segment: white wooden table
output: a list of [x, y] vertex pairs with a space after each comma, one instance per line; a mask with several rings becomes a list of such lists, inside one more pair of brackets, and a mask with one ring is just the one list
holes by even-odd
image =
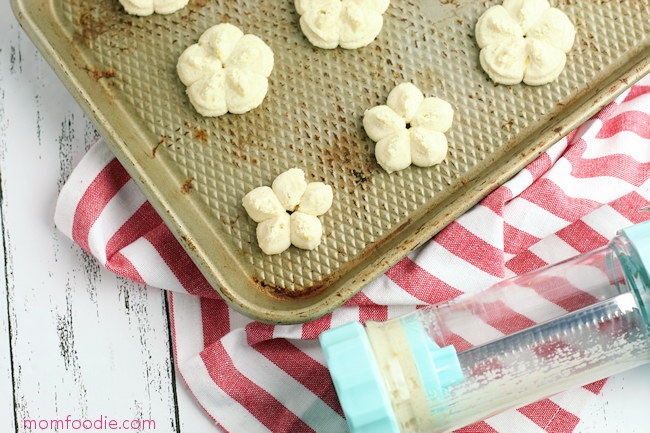
[[[74, 166], [97, 136], [96, 130], [19, 27], [6, 1], [0, 5], [0, 159], [2, 240], [0, 251], [4, 266], [0, 266], [1, 293], [0, 298], [0, 433], [36, 431], [25, 427], [24, 420], [77, 418], [94, 420], [104, 416], [115, 420], [155, 419], [156, 432], [210, 433], [218, 431], [192, 399], [175, 372], [172, 361], [167, 302], [162, 292], [114, 276], [55, 229], [52, 220], [57, 194]], [[650, 405], [650, 365], [617, 376], [607, 383], [604, 397], [595, 398], [575, 433], [613, 432], [630, 433], [648, 431], [647, 409]]]

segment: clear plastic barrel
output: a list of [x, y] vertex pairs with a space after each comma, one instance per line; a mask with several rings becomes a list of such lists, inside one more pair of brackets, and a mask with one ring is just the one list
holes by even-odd
[[[367, 333], [382, 373], [401, 432], [444, 432], [470, 424], [512, 407], [519, 407], [570, 388], [581, 386], [650, 361], [650, 341], [646, 313], [639, 305], [639, 290], [647, 292], [647, 282], [632, 275], [627, 261], [630, 257], [625, 238], [617, 237], [610, 246], [540, 270], [504, 281], [483, 292], [462, 298], [450, 303], [420, 310], [403, 318], [383, 323], [367, 323]], [[422, 365], [414, 357], [415, 349], [409, 345], [407, 324], [417, 323], [439, 347], [455, 346], [462, 378], [435, 390], [423, 379]]]

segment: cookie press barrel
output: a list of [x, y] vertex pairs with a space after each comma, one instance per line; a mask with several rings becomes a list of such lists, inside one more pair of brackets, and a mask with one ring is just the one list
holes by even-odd
[[352, 323], [324, 332], [320, 339], [337, 392], [352, 433], [426, 433], [445, 432], [471, 424], [507, 409], [522, 406], [567, 389], [584, 385], [650, 361], [650, 220], [620, 231], [606, 247], [530, 273], [508, 279], [474, 295], [465, 295], [448, 303], [424, 308], [405, 316], [384, 322]]

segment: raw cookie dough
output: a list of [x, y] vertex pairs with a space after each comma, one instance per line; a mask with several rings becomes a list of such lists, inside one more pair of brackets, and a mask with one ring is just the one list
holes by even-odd
[[[253, 189], [243, 198], [242, 203], [249, 216], [255, 221], [259, 223], [256, 230], [258, 244], [264, 253], [268, 255], [278, 254], [286, 250], [292, 244], [298, 248], [310, 250], [315, 249], [321, 243], [323, 230], [319, 216], [327, 212], [333, 204], [333, 192], [331, 186], [318, 182], [306, 183], [304, 171], [295, 167], [277, 176], [273, 182], [272, 187], [264, 186]], [[293, 212], [290, 216], [286, 211]]]
[[285, 210], [272, 189], [267, 186], [262, 186], [252, 190], [243, 198], [242, 203], [247, 212], [252, 219], [257, 222], [261, 222], [267, 219], [275, 217], [285, 213]]
[[477, 41], [480, 48], [480, 62], [482, 67], [492, 80], [501, 84], [511, 85], [523, 82], [529, 85], [543, 85], [555, 80], [561, 73], [566, 63], [566, 55], [572, 47], [575, 39], [575, 28], [567, 16], [559, 9], [551, 8], [547, 0], [505, 0], [503, 4], [491, 7], [478, 19], [475, 32]]
[[331, 206], [333, 201], [333, 192], [332, 187], [321, 182], [311, 182], [306, 187], [302, 196], [297, 211], [315, 216], [319, 216], [325, 214]]
[[295, 212], [290, 216], [291, 225], [290, 238], [293, 245], [302, 249], [311, 250], [315, 248], [320, 244], [322, 236], [322, 225], [317, 216], [307, 214], [300, 212]]
[[292, 168], [276, 177], [272, 184], [273, 191], [279, 200], [287, 211], [294, 211], [300, 202], [303, 195], [307, 187], [307, 184], [303, 170], [296, 168]]
[[265, 98], [268, 88], [268, 79], [274, 66], [274, 55], [269, 46], [256, 36], [244, 33], [232, 24], [222, 23], [207, 29], [199, 39], [198, 43], [190, 46], [180, 56], [177, 65], [177, 71], [180, 79], [187, 87], [187, 93], [192, 104], [199, 113], [208, 117], [224, 115], [228, 112], [238, 114], [247, 112], [259, 106]]
[[186, 6], [189, 0], [119, 0], [127, 13], [140, 16], [147, 16], [153, 14], [154, 12], [158, 14], [169, 14], [177, 11]]
[[348, 49], [354, 49], [366, 46], [372, 42], [380, 32], [383, 25], [383, 13], [387, 10], [390, 0], [295, 0], [295, 6], [300, 18], [300, 25], [304, 34], [311, 43], [319, 48], [332, 49], [338, 46]]
[[375, 155], [378, 163], [389, 173], [407, 168], [412, 164], [422, 167], [429, 167], [443, 161], [447, 153], [448, 145], [444, 133], [451, 128], [453, 119], [453, 109], [450, 104], [443, 100], [435, 97], [425, 97], [417, 87], [410, 83], [402, 83], [393, 89], [388, 96], [387, 104], [371, 108], [365, 112], [363, 120], [364, 129], [369, 137], [376, 142]]
[[291, 244], [290, 217], [288, 213], [284, 212], [278, 216], [270, 218], [259, 223], [256, 229], [258, 243], [263, 252], [268, 255], [278, 254], [286, 250]]

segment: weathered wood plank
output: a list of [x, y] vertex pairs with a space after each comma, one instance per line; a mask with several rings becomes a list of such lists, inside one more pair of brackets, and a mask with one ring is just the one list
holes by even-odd
[[[6, 286], [8, 305], [0, 302], [0, 312], [10, 318], [10, 336], [17, 432], [29, 431], [22, 426], [25, 419], [60, 419], [70, 415], [74, 419], [154, 419], [157, 432], [178, 432], [168, 326], [163, 292], [120, 279], [99, 266], [96, 261], [55, 230], [52, 219], [57, 193], [74, 165], [97, 135], [94, 128], [15, 22], [6, 1], [0, 5], [0, 94], [2, 98], [0, 122], [4, 126], [0, 151], [7, 281]], [[15, 431], [4, 416], [13, 402], [1, 401], [0, 408], [0, 431]], [[0, 360], [7, 359], [6, 341], [0, 341]], [[8, 326], [0, 319], [0, 339], [5, 338]], [[8, 381], [4, 367], [0, 373], [0, 387]]]
[[[7, 278], [5, 265], [4, 232], [4, 225], [1, 208], [0, 211], [0, 391], [0, 431], [5, 432], [16, 432], [13, 393], [13, 379], [12, 358], [10, 340], [8, 293], [6, 284]], [[3, 137], [5, 125], [0, 123], [0, 146], [4, 147]], [[3, 96], [0, 92], [0, 121], [2, 118]], [[0, 175], [0, 185], [1, 183], [1, 173]]]
[[[1, 240], [0, 247], [2, 261], [0, 263], [0, 302], [0, 391], [0, 431], [16, 432], [14, 397], [13, 390], [14, 386], [13, 367], [11, 348], [9, 305], [10, 294], [8, 290], [7, 259], [5, 252], [5, 223], [2, 209], [0, 209], [0, 227], [2, 231], [0, 235]], [[7, 145], [7, 139], [8, 122], [6, 110], [4, 73], [2, 73], [6, 68], [5, 62], [9, 61], [9, 68], [11, 69], [16, 60], [15, 55], [5, 43], [0, 50], [0, 60], [2, 67], [0, 71], [0, 148], [5, 149]], [[8, 12], [8, 5], [0, 7], [2, 13]], [[0, 22], [3, 30], [7, 20], [0, 18]], [[4, 183], [2, 179], [2, 173], [0, 170], [0, 188]], [[0, 35], [5, 36], [6, 31], [0, 30]]]

